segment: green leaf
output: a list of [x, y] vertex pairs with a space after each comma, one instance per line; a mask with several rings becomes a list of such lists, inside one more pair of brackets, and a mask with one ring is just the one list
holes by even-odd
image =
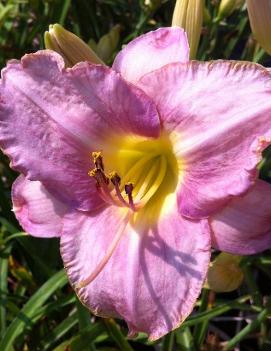
[[[95, 339], [103, 333], [105, 329], [102, 323], [100, 322], [96, 322], [96, 323], [89, 326], [83, 329], [78, 335], [74, 337], [71, 343], [71, 351], [85, 351], [87, 347], [89, 349], [89, 345], [95, 341]], [[120, 350], [125, 351], [125, 348]]]
[[68, 11], [71, 4], [71, 0], [64, 0], [63, 3], [63, 4], [60, 17], [59, 20], [59, 24], [64, 25], [65, 20], [67, 16]]
[[[205, 311], [200, 313], [197, 313], [193, 315], [187, 320], [182, 324], [180, 328], [184, 328], [188, 327], [193, 326], [199, 323], [205, 322], [210, 319], [217, 316], [227, 312], [232, 309], [244, 309], [255, 310], [255, 306], [247, 306], [243, 305], [244, 302], [248, 300], [251, 296], [250, 295], [246, 295], [239, 298], [233, 301], [223, 304], [221, 304], [213, 308], [209, 311]], [[256, 310], [258, 310], [257, 308], [256, 306]]]
[[91, 318], [90, 311], [84, 306], [82, 304], [78, 299], [76, 299], [77, 314], [78, 314], [79, 325], [80, 331], [91, 324]]
[[47, 316], [51, 315], [49, 314], [57, 310], [61, 310], [62, 308], [71, 304], [74, 304], [76, 301], [76, 297], [74, 294], [70, 294], [70, 295], [59, 298], [55, 301], [49, 303], [40, 307], [32, 317], [31, 320], [32, 323], [34, 323], [38, 320], [46, 316]]
[[257, 328], [259, 327], [262, 322], [266, 320], [269, 315], [270, 317], [271, 311], [271, 300], [270, 298], [267, 304], [267, 308], [265, 308], [262, 312], [258, 314], [257, 318], [254, 320], [244, 328], [229, 341], [228, 342], [224, 348], [223, 351], [229, 351], [233, 349], [237, 344], [249, 334]]
[[195, 351], [195, 348], [192, 334], [189, 327], [185, 327], [187, 328], [183, 328], [176, 331], [176, 341], [180, 351]]
[[42, 345], [42, 349], [43, 351], [50, 350], [53, 344], [60, 339], [68, 332], [77, 324], [78, 324], [78, 320], [76, 312], [76, 310], [74, 310], [72, 314], [62, 321], [59, 325], [55, 327], [53, 331], [45, 337], [41, 344]]
[[[79, 323], [79, 327], [80, 331], [89, 326], [90, 324], [91, 326], [90, 312], [85, 306], [81, 304], [81, 303], [77, 298], [76, 302], [78, 319]], [[88, 351], [94, 351], [95, 349], [95, 347], [93, 343], [91, 341], [86, 349]]]
[[174, 332], [170, 332], [170, 333], [166, 335], [163, 339], [162, 347], [162, 351], [173, 351], [175, 335]]
[[[203, 342], [205, 338], [208, 328], [208, 319], [205, 320], [195, 326], [194, 333], [193, 332], [194, 342], [196, 348], [200, 349]], [[209, 290], [207, 289], [203, 289], [202, 292], [201, 299], [201, 303], [199, 309], [199, 313], [206, 311], [207, 311], [208, 307]]]
[[61, 270], [55, 274], [45, 283], [35, 293], [24, 306], [21, 310], [20, 314], [17, 316], [9, 326], [0, 343], [0, 351], [8, 351], [12, 350], [12, 346], [16, 338], [23, 330], [27, 326], [31, 326], [31, 318], [36, 312], [39, 307], [51, 296], [55, 293], [55, 291], [61, 288], [67, 284], [67, 277], [65, 271]]
[[34, 261], [36, 270], [40, 273], [39, 274], [47, 278], [51, 277], [53, 273], [53, 271], [41, 258], [36, 248], [33, 244], [32, 239], [31, 237], [18, 237], [16, 239], [23, 248], [31, 258]]
[[0, 336], [2, 336], [6, 329], [6, 312], [7, 296], [8, 290], [7, 286], [8, 282], [7, 283], [8, 273], [8, 259], [11, 249], [11, 245], [7, 245], [9, 246], [6, 246], [0, 258], [0, 303], [1, 301], [0, 310]]
[[115, 342], [122, 351], [133, 351], [132, 347], [130, 345], [124, 336], [119, 328], [119, 327], [113, 319], [103, 319], [104, 323], [110, 335]]
[[68, 340], [66, 340], [59, 345], [55, 348], [54, 347], [53, 351], [65, 351], [69, 350], [69, 347], [73, 338], [72, 338]]
[[13, 10], [14, 6], [15, 5], [9, 4], [4, 7], [1, 7], [0, 12], [0, 27], [5, 20], [7, 16], [8, 17], [10, 12]]

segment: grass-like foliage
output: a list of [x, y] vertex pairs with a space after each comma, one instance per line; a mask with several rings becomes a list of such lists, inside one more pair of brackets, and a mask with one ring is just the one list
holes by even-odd
[[[245, 276], [244, 282], [239, 289], [232, 293], [217, 294], [210, 290], [204, 289], [194, 311], [181, 327], [159, 341], [150, 343], [143, 333], [133, 340], [126, 339], [127, 329], [124, 322], [112, 319], [106, 320], [90, 315], [86, 308], [81, 305], [69, 284], [62, 266], [57, 239], [36, 239], [23, 233], [11, 210], [10, 187], [17, 175], [9, 168], [7, 159], [1, 153], [0, 158], [0, 351], [36, 350], [73, 351], [154, 350], [169, 351], [178, 350], [182, 351], [215, 350], [267, 351], [271, 349], [271, 251], [241, 259], [241, 266]], [[0, 66], [3, 67], [8, 59], [19, 58], [24, 54], [44, 48], [43, 34], [48, 28], [49, 24], [59, 23], [93, 45], [93, 40], [97, 43], [102, 36], [106, 34], [116, 25], [120, 26], [120, 37], [112, 47], [106, 63], [111, 63], [115, 55], [127, 42], [145, 32], [163, 26], [170, 26], [175, 1], [171, 0], [152, 1], [134, 0], [7, 0], [0, 2]], [[206, 10], [198, 54], [199, 60], [226, 59], [237, 59], [258, 62], [266, 66], [270, 63], [270, 57], [261, 49], [252, 36], [245, 6], [235, 10], [230, 16], [217, 20], [219, 0], [207, 0]], [[261, 166], [261, 178], [271, 181], [271, 150], [266, 150]]]

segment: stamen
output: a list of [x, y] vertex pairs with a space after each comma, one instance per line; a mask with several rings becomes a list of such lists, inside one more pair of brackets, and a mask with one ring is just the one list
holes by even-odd
[[102, 156], [102, 154], [103, 153], [95, 151], [97, 152], [92, 152], [93, 161], [95, 165], [96, 168], [101, 170], [104, 171], [104, 166]]
[[137, 179], [140, 175], [142, 171], [142, 167], [150, 160], [154, 158], [154, 157], [158, 155], [157, 153], [151, 153], [143, 157], [138, 161], [134, 164], [134, 165], [126, 174], [123, 178], [122, 180], [122, 184], [125, 184], [132, 180], [133, 180], [134, 183], [136, 183]]
[[129, 211], [121, 221], [121, 225], [117, 233], [113, 239], [109, 247], [104, 256], [100, 262], [94, 270], [89, 276], [89, 277], [78, 283], [79, 284], [75, 287], [77, 288], [81, 288], [85, 287], [93, 281], [99, 274], [101, 272], [112, 256], [119, 242], [123, 235], [124, 235], [127, 224], [128, 224], [130, 212], [129, 214]]
[[107, 188], [103, 187], [97, 186], [97, 190], [101, 198], [107, 203], [113, 205], [118, 205], [115, 200], [111, 195], [110, 191]]
[[98, 169], [96, 168], [88, 172], [89, 176], [94, 177], [96, 181], [97, 189], [98, 192], [102, 199], [107, 203], [112, 204], [116, 204], [115, 201], [111, 195], [111, 194], [108, 188], [109, 180], [108, 178], [101, 169]]
[[130, 208], [134, 211], [136, 211], [136, 209], [134, 203], [132, 194], [134, 187], [132, 183], [127, 183], [129, 184], [125, 184], [125, 192], [128, 196], [129, 204]]
[[158, 170], [158, 167], [160, 162], [158, 158], [157, 159], [155, 163], [154, 161], [154, 165], [151, 168], [148, 174], [137, 186], [135, 190], [136, 196], [136, 200], [139, 201], [144, 195], [147, 191], [155, 174]]
[[96, 168], [88, 172], [88, 175], [95, 178], [96, 181], [98, 185], [102, 186], [102, 184], [106, 184], [107, 185], [109, 184], [109, 180], [108, 178], [103, 171], [103, 170]]
[[120, 185], [121, 178], [119, 176], [116, 172], [111, 172], [109, 175], [109, 177], [114, 186], [115, 191], [118, 199], [124, 206], [129, 207], [129, 205], [125, 200], [122, 195], [120, 191], [119, 185]]
[[121, 181], [121, 179], [119, 175], [114, 171], [114, 172], [109, 173], [109, 178], [113, 184], [114, 185], [119, 185]]
[[[107, 176], [104, 171], [104, 166], [101, 152], [92, 152], [93, 160], [96, 168], [89, 172], [89, 175], [95, 178], [97, 183], [97, 189], [102, 199], [108, 204], [127, 207], [135, 211], [141, 208], [146, 204], [159, 188], [165, 176], [167, 168], [167, 162], [165, 157], [156, 153], [150, 153], [139, 159], [130, 169], [123, 178], [121, 183], [121, 178], [116, 172], [112, 172]], [[110, 180], [114, 187], [115, 188], [110, 187], [109, 188]], [[156, 171], [159, 174], [155, 177]], [[125, 193], [128, 197], [127, 201]], [[133, 184], [129, 181], [132, 180]]]

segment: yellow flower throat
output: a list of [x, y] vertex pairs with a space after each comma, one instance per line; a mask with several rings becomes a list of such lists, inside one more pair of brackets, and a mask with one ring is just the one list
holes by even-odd
[[95, 177], [98, 191], [103, 200], [109, 204], [128, 208], [135, 212], [140, 212], [144, 207], [144, 212], [148, 211], [152, 216], [159, 211], [163, 205], [164, 201], [170, 193], [173, 193], [177, 185], [180, 166], [174, 155], [171, 142], [169, 138], [164, 135], [157, 139], [145, 139], [138, 137], [126, 137], [110, 142], [110, 148], [105, 148], [105, 150], [92, 153], [93, 160], [95, 168], [89, 172], [89, 176]]

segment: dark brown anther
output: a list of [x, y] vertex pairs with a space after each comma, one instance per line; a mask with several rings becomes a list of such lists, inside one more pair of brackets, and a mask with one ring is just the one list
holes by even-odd
[[129, 203], [130, 208], [134, 211], [136, 211], [134, 203], [132, 194], [134, 187], [132, 183], [126, 183], [124, 189], [125, 187], [125, 193], [126, 193], [128, 197]]
[[101, 170], [104, 171], [104, 166], [103, 162], [102, 153], [100, 152], [92, 152], [93, 161], [95, 165], [96, 168]]
[[132, 195], [133, 188], [134, 188], [132, 183], [128, 183], [126, 184], [125, 185], [125, 192], [128, 196], [131, 195]]
[[121, 181], [121, 179], [119, 175], [115, 172], [111, 172], [109, 175], [109, 179], [110, 179], [114, 186], [119, 186]]

